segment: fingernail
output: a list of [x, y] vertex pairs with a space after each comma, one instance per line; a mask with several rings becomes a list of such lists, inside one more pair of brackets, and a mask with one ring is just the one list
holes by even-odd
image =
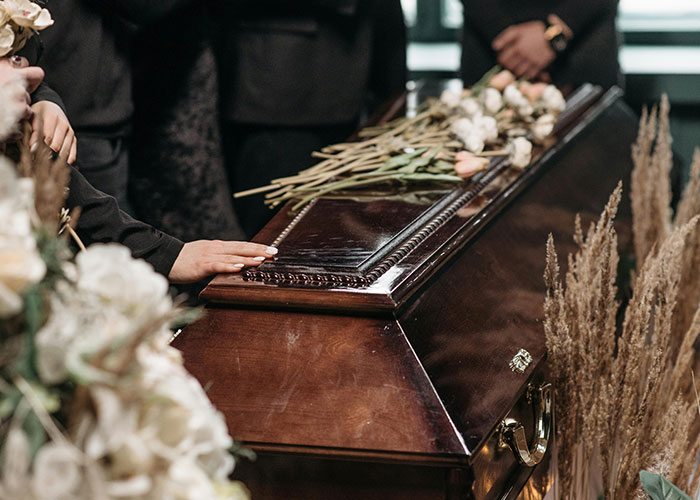
[[234, 264], [233, 267], [238, 268], [240, 268], [244, 267], [244, 264], [240, 263], [236, 264]]
[[275, 255], [278, 253], [278, 249], [270, 246], [270, 247], [267, 248], [266, 253], [269, 255]]
[[37, 151], [39, 144], [40, 143], [36, 142], [35, 143], [31, 145], [30, 150], [31, 153], [35, 153]]
[[263, 256], [257, 256], [259, 257], [254, 257], [253, 260], [259, 262], [261, 262], [265, 260], [265, 257]]

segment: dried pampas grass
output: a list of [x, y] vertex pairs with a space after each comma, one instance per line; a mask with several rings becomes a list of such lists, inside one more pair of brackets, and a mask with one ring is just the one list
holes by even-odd
[[[558, 417], [559, 475], [559, 499], [587, 499], [603, 493], [607, 500], [631, 498], [642, 493], [638, 477], [639, 471], [646, 468], [658, 471], [683, 488], [698, 488], [690, 483], [700, 442], [692, 427], [697, 418], [697, 411], [682, 388], [690, 376], [692, 344], [700, 326], [700, 313], [696, 313], [692, 325], [679, 335], [674, 329], [674, 318], [680, 290], [689, 235], [696, 233], [698, 216], [676, 229], [668, 228], [669, 233], [658, 246], [650, 246], [634, 281], [632, 298], [626, 309], [621, 332], [617, 332], [616, 321], [619, 305], [615, 298], [618, 260], [617, 239], [613, 224], [622, 193], [618, 185], [596, 225], [591, 225], [584, 237], [578, 218], [574, 238], [579, 250], [570, 256], [564, 286], [559, 280], [559, 267], [553, 240], [548, 240], [545, 279], [548, 289], [545, 304], [545, 331], [552, 375], [555, 383]], [[590, 491], [589, 485], [598, 477], [602, 478], [603, 491]], [[681, 348], [674, 351], [669, 348], [674, 337], [680, 338]]]

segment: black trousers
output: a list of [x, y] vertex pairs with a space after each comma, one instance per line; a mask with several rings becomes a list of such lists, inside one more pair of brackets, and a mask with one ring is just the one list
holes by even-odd
[[[226, 165], [232, 192], [236, 192], [267, 185], [273, 179], [293, 175], [319, 161], [310, 154], [330, 144], [344, 141], [357, 129], [357, 121], [342, 124], [310, 127], [282, 127], [241, 124], [230, 122], [224, 124], [223, 128], [224, 150]], [[248, 239], [252, 239], [276, 212], [264, 205], [264, 194], [234, 199], [235, 212]]]

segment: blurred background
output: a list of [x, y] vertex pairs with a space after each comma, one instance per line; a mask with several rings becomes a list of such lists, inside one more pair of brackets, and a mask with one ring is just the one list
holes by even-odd
[[[671, 121], [675, 152], [686, 172], [692, 158], [693, 148], [700, 143], [700, 0], [620, 0], [618, 26], [622, 39], [620, 62], [625, 78], [626, 100], [638, 114], [643, 104], [657, 102], [662, 92], [667, 92], [672, 106]], [[463, 16], [462, 5], [459, 0], [402, 0], [409, 35], [408, 54], [409, 78], [413, 80], [428, 79], [452, 79], [458, 76], [460, 57], [459, 39]]]

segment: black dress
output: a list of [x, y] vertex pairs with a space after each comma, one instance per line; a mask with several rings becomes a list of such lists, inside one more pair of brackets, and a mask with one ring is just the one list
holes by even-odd
[[244, 238], [233, 211], [232, 200], [223, 164], [218, 114], [218, 86], [216, 69], [209, 34], [207, 11], [198, 3], [192, 3], [141, 31], [134, 44], [134, 96], [135, 108], [130, 169], [130, 203], [139, 218], [184, 241], [203, 239], [239, 240]]

